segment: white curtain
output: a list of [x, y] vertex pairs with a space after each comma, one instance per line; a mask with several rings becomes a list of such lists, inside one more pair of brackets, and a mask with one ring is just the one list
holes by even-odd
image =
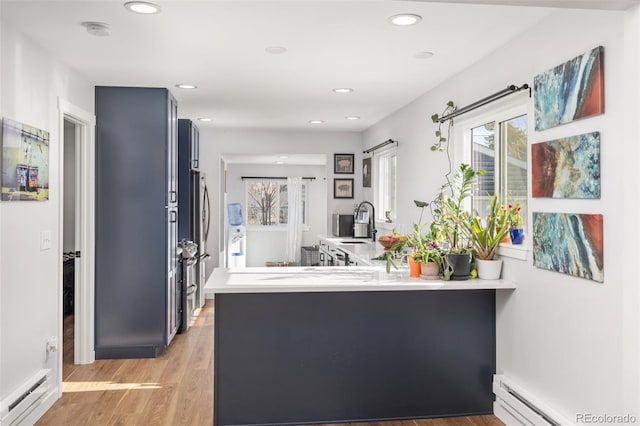
[[303, 182], [301, 177], [287, 178], [288, 208], [288, 213], [287, 236], [285, 255], [287, 261], [299, 263], [301, 258], [300, 253], [301, 249], [303, 221], [302, 212], [302, 186]]

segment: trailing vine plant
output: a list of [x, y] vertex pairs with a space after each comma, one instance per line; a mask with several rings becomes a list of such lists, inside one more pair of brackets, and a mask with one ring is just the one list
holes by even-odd
[[443, 110], [441, 114], [436, 113], [431, 116], [431, 118], [434, 124], [438, 124], [438, 128], [435, 132], [435, 134], [437, 141], [429, 148], [433, 151], [444, 151], [448, 149], [448, 145], [447, 143], [450, 137], [450, 133], [452, 124], [452, 119], [447, 120], [446, 136], [443, 134], [442, 127], [444, 123], [440, 121], [442, 116], [444, 117], [454, 112], [457, 108], [453, 101], [448, 101], [444, 110]]

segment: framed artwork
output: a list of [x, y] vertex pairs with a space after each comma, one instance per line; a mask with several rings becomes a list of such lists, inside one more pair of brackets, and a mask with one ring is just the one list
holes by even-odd
[[334, 181], [334, 199], [354, 199], [353, 191], [354, 179], [347, 179], [335, 178]]
[[535, 130], [540, 131], [583, 118], [604, 113], [604, 49], [602, 45], [534, 77], [534, 100]]
[[5, 118], [2, 121], [2, 201], [45, 201], [49, 199], [49, 132]]
[[354, 154], [334, 154], [334, 174], [354, 174]]
[[599, 214], [581, 214], [545, 213], [533, 212], [533, 263], [535, 267], [600, 282], [604, 282], [603, 265], [603, 216]]
[[599, 199], [601, 192], [600, 165], [600, 136], [599, 131], [585, 134], [563, 138], [547, 142], [536, 143], [531, 145], [532, 161], [532, 197], [593, 199]]
[[371, 187], [372, 165], [372, 160], [369, 156], [369, 158], [364, 158], [363, 161], [363, 169], [362, 167], [363, 175], [363, 187], [369, 188]]

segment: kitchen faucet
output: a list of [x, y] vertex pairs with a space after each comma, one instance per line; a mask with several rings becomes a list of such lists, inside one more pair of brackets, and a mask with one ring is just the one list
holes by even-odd
[[369, 225], [372, 239], [375, 243], [376, 239], [376, 235], [377, 231], [375, 228], [375, 208], [371, 202], [367, 201], [362, 201], [358, 206], [356, 210], [355, 217], [358, 217], [361, 208], [363, 204], [367, 204], [372, 207], [371, 208], [371, 214], [369, 220]]

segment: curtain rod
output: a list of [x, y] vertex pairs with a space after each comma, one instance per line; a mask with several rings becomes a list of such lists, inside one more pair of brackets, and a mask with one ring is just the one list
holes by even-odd
[[506, 88], [502, 90], [484, 98], [462, 108], [458, 109], [451, 113], [440, 118], [438, 123], [443, 123], [448, 120], [452, 119], [455, 117], [471, 111], [492, 102], [512, 94], [519, 92], [519, 91], [529, 89], [529, 97], [531, 97], [531, 89], [529, 85], [525, 83], [521, 86], [510, 85]]
[[373, 147], [363, 151], [363, 153], [369, 153], [377, 150], [385, 146], [395, 143], [397, 147], [398, 142], [391, 139], [388, 139], [388, 140], [381, 143]]
[[[241, 176], [242, 181], [243, 180], [248, 179], [258, 179], [267, 180], [265, 179], [274, 180], [285, 180], [288, 178], [286, 177], [276, 177], [256, 176]], [[303, 180], [314, 180], [317, 178], [313, 177], [302, 177]]]

